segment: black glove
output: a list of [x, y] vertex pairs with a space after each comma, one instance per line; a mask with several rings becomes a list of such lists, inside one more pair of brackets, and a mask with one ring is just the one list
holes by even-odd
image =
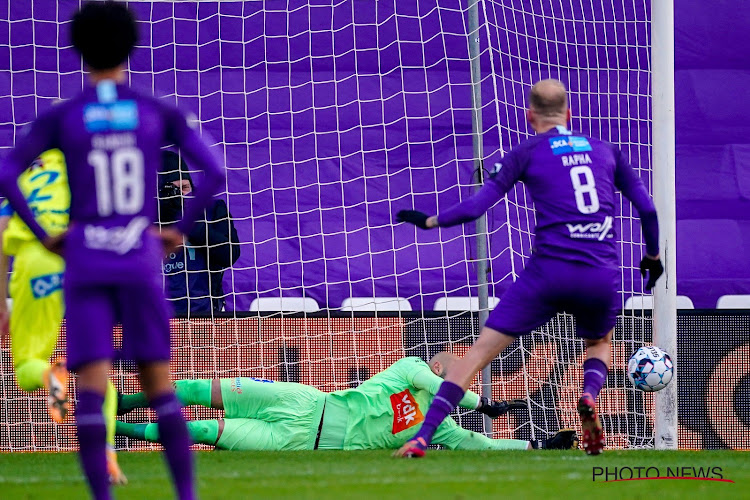
[[476, 410], [488, 416], [493, 419], [495, 419], [513, 409], [527, 408], [527, 404], [526, 400], [520, 399], [514, 399], [509, 402], [505, 401], [494, 401], [490, 402], [487, 397], [480, 397], [480, 405]]
[[159, 189], [159, 219], [162, 224], [173, 224], [180, 220], [182, 216], [182, 205], [183, 199], [179, 188], [171, 183], [167, 183]]
[[423, 229], [429, 229], [426, 224], [429, 217], [428, 215], [422, 212], [414, 210], [401, 210], [396, 214], [397, 221], [402, 222], [407, 222], [412, 224]]
[[564, 450], [569, 449], [578, 449], [579, 444], [579, 440], [575, 430], [571, 429], [562, 429], [546, 439], [536, 440], [531, 440], [532, 448], [537, 449], [560, 449]]
[[654, 259], [644, 256], [640, 263], [640, 268], [641, 274], [645, 279], [648, 271], [648, 280], [645, 287], [648, 292], [654, 287], [657, 280], [664, 273], [664, 269], [660, 259]]

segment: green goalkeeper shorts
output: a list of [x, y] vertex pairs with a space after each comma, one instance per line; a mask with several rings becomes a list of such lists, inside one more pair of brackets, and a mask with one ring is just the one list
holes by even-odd
[[216, 445], [220, 449], [243, 451], [248, 450], [310, 450], [314, 449], [325, 400], [325, 394], [317, 389], [302, 384], [281, 382], [252, 378], [221, 379], [221, 390], [225, 413], [224, 429]]

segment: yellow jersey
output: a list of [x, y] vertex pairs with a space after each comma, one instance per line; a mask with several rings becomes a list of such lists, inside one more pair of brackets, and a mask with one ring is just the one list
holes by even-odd
[[[49, 235], [56, 235], [67, 229], [69, 223], [70, 195], [67, 172], [64, 156], [59, 149], [52, 149], [41, 154], [18, 178], [18, 184], [38, 222]], [[28, 227], [12, 210], [6, 199], [0, 206], [0, 216], [11, 216], [7, 228], [3, 233], [2, 245], [4, 254], [15, 255], [22, 244], [37, 239]]]

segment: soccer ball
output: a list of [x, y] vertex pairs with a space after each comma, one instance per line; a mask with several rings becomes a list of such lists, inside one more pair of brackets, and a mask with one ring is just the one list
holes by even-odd
[[671, 380], [673, 376], [673, 364], [671, 359], [668, 354], [658, 347], [654, 346], [645, 346], [638, 349], [631, 357], [628, 363], [628, 376], [630, 380], [637, 389], [648, 392], [654, 392], [663, 389]]

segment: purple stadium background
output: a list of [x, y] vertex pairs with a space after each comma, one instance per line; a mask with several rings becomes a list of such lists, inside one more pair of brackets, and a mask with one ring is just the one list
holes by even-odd
[[746, 90], [750, 84], [750, 70], [746, 48], [750, 42], [750, 5], [726, 0], [718, 2], [703, 2], [699, 0], [676, 1], [675, 66], [677, 157], [677, 253], [678, 293], [691, 297], [697, 308], [713, 308], [717, 298], [726, 294], [746, 294], [750, 293], [750, 183], [750, 123], [745, 116], [750, 106], [750, 96]]
[[[141, 21], [142, 46], [130, 60], [131, 82], [194, 111], [225, 157], [229, 171], [226, 198], [243, 242], [241, 258], [226, 278], [226, 289], [236, 292], [232, 307], [242, 311], [258, 295], [308, 296], [333, 309], [349, 296], [398, 296], [410, 298], [414, 309], [431, 309], [436, 298], [446, 294], [465, 295], [476, 285], [471, 228], [417, 234], [409, 227], [391, 225], [394, 212], [412, 205], [430, 212], [469, 195], [472, 174], [471, 103], [464, 0], [302, 2], [269, 0], [265, 2], [132, 2]], [[743, 51], [749, 44], [750, 8], [717, 8], [729, 2], [677, 1], [676, 24], [678, 294], [688, 295], [698, 307], [713, 308], [719, 295], [750, 292], [750, 273], [745, 245], [750, 243], [750, 154], [747, 92], [750, 76]], [[482, 34], [483, 53], [484, 145], [488, 154], [508, 149], [529, 134], [522, 115], [529, 84], [543, 77], [559, 77], [570, 85], [574, 114], [589, 118], [574, 120], [573, 128], [622, 144], [634, 163], [649, 169], [648, 7], [641, 2], [603, 3], [592, 11], [575, 6], [576, 2], [517, 0], [484, 4], [483, 15], [494, 28]], [[66, 20], [78, 2], [45, 0], [22, 2], [2, 0], [0, 9], [9, 22], [0, 22], [0, 148], [11, 146], [19, 129], [56, 98], [72, 96], [82, 86], [81, 66], [68, 44]], [[491, 282], [498, 297], [528, 254], [528, 210], [505, 209], [502, 203], [491, 212]], [[624, 295], [640, 292], [641, 283], [633, 268], [642, 253], [637, 224], [622, 225], [624, 244]], [[498, 115], [493, 101], [495, 85], [504, 109]], [[509, 238], [516, 238], [513, 253], [507, 250]]]

